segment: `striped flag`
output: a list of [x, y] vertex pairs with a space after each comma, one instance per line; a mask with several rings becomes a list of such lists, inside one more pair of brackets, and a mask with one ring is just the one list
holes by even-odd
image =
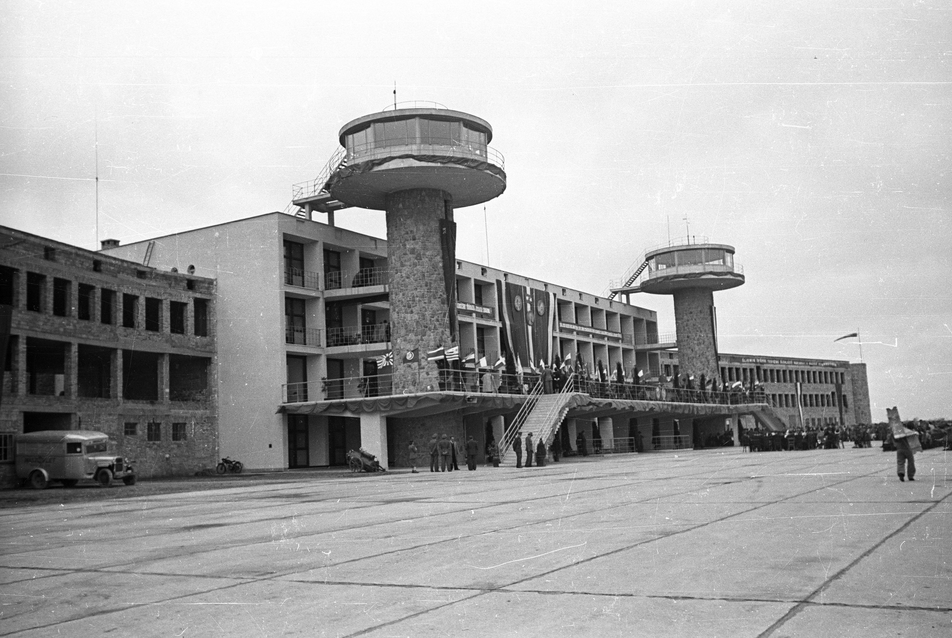
[[441, 346], [436, 349], [429, 351], [427, 357], [428, 361], [434, 361], [441, 360], [445, 358], [445, 353], [444, 348]]
[[493, 367], [496, 368], [504, 368], [506, 364], [505, 356], [501, 355], [500, 355]]
[[459, 346], [454, 346], [445, 350], [445, 356], [448, 361], [457, 361], [460, 359], [459, 350]]
[[471, 369], [475, 368], [476, 357], [475, 352], [471, 352], [462, 359], [462, 363], [465, 368]]
[[488, 362], [485, 356], [484, 356], [479, 359], [478, 363], [478, 367], [481, 368], [488, 368]]

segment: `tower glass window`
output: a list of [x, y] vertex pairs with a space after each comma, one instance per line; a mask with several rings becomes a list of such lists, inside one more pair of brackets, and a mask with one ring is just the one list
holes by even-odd
[[303, 244], [285, 240], [284, 248], [285, 283], [288, 285], [304, 287], [304, 248]]

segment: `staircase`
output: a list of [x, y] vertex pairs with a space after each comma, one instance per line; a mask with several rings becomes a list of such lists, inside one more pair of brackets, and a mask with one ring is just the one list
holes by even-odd
[[768, 430], [782, 432], [786, 431], [788, 428], [787, 424], [778, 416], [773, 411], [770, 407], [765, 405], [752, 411], [751, 414], [757, 422]]
[[507, 458], [510, 458], [512, 442], [520, 432], [523, 437], [528, 433], [532, 433], [535, 443], [542, 439], [548, 447], [553, 435], [558, 428], [568, 411], [570, 403], [575, 396], [574, 387], [575, 376], [573, 373], [567, 380], [561, 392], [557, 394], [541, 394], [541, 385], [537, 385], [532, 394], [506, 432], [503, 443], [500, 447], [500, 462], [505, 463]]
[[[642, 258], [633, 263], [632, 266], [640, 262], [640, 265], [636, 269], [632, 270], [630, 275], [626, 279], [625, 284], [620, 288], [629, 288], [638, 278], [648, 265], [649, 262], [642, 255]], [[608, 295], [608, 299], [614, 299], [617, 294], [617, 291], [613, 291]]]

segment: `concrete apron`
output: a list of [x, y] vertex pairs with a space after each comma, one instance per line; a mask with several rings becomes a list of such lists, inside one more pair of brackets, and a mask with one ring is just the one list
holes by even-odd
[[88, 503], [11, 508], [0, 513], [5, 531], [0, 565], [2, 634], [33, 635], [173, 635], [432, 636], [462, 633], [478, 636], [657, 636], [936, 636], [952, 631], [952, 573], [948, 535], [952, 505], [948, 453], [933, 450], [917, 455], [918, 481], [900, 483], [894, 474], [894, 455], [875, 448], [745, 454], [735, 449], [577, 459], [527, 469], [479, 467], [476, 472], [358, 474], [291, 477], [288, 482], [247, 483], [232, 489]]

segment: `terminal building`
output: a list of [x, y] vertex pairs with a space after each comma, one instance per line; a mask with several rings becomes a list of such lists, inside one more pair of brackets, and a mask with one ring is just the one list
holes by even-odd
[[142, 477], [193, 473], [197, 468], [214, 466], [218, 449], [216, 350], [216, 283], [213, 279], [147, 266], [148, 259], [133, 262], [0, 226], [0, 301], [5, 349], [0, 408], [0, 485], [13, 484], [14, 434], [47, 430], [97, 430], [108, 434], [119, 444], [118, 452], [134, 461]]
[[[115, 282], [86, 281], [82, 259], [69, 278], [78, 286], [107, 287], [140, 300], [140, 324], [116, 334], [133, 340], [138, 330], [152, 337], [159, 398], [148, 408], [166, 414], [177, 408], [165, 370], [182, 356], [204, 360], [208, 390], [194, 418], [215, 426], [218, 449], [193, 462], [210, 468], [216, 455], [238, 458], [249, 468], [273, 470], [345, 465], [347, 451], [363, 447], [389, 467], [408, 467], [407, 445], [413, 440], [424, 451], [433, 434], [500, 444], [504, 464], [513, 435], [532, 431], [549, 444], [556, 436], [571, 451], [583, 435], [593, 448], [647, 451], [702, 446], [712, 433], [727, 434], [736, 444], [742, 427], [785, 428], [870, 422], [868, 392], [863, 364], [717, 352], [713, 292], [744, 283], [730, 246], [715, 244], [674, 246], [655, 251], [608, 298], [456, 258], [456, 211], [503, 194], [506, 180], [503, 156], [488, 145], [494, 133], [486, 120], [443, 108], [413, 106], [360, 117], [341, 128], [340, 147], [318, 179], [293, 187], [294, 212], [275, 212], [125, 245], [110, 240], [84, 260], [100, 260], [125, 274]], [[334, 222], [352, 206], [380, 210], [387, 218], [387, 240], [345, 230]], [[656, 312], [630, 303], [635, 291], [674, 296], [677, 333], [659, 327]], [[183, 308], [205, 307], [209, 333], [203, 342], [188, 323], [186, 344], [171, 326]], [[21, 353], [27, 332], [43, 333], [18, 292], [6, 294], [31, 326], [15, 322], [11, 351]], [[36, 421], [24, 408], [9, 404], [4, 392], [3, 411], [5, 432], [27, 431]], [[119, 384], [109, 387], [116, 414], [102, 427], [119, 438], [126, 405]], [[538, 372], [561, 362], [567, 383], [548, 395]], [[4, 290], [20, 291], [25, 266], [4, 262]], [[23, 354], [7, 360], [8, 377], [22, 378]], [[147, 330], [156, 305], [159, 301], [160, 330]], [[111, 370], [128, 348], [112, 346]], [[78, 426], [77, 411], [56, 427]], [[145, 285], [165, 281], [162, 296]], [[70, 381], [67, 396], [79, 397], [77, 383]], [[149, 452], [158, 459], [166, 452], [158, 446]], [[75, 308], [71, 321], [83, 322]], [[170, 425], [180, 417], [162, 416]]]

